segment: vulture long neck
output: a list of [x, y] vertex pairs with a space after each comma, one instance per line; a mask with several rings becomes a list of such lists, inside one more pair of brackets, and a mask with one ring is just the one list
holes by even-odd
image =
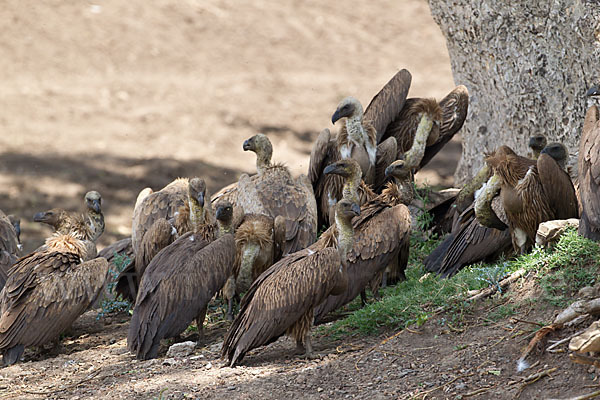
[[337, 229], [338, 237], [337, 239], [338, 243], [338, 248], [342, 262], [342, 265], [346, 266], [348, 252], [353, 248], [353, 242], [354, 230], [350, 219], [341, 217], [336, 213], [335, 220]]
[[[212, 214], [212, 210], [210, 201], [205, 201], [204, 207], [200, 206], [199, 204], [192, 200], [188, 200], [189, 212], [190, 212], [189, 219], [190, 217], [191, 226], [193, 231], [198, 231], [202, 226], [207, 225], [214, 224], [215, 220]], [[210, 196], [207, 191], [206, 198], [210, 200]]]
[[492, 200], [499, 192], [501, 188], [501, 180], [498, 175], [495, 174], [490, 177], [485, 185], [477, 195], [475, 201], [475, 215], [482, 225], [487, 226], [489, 225], [485, 222], [490, 220], [497, 219], [491, 205]]
[[97, 212], [94, 210], [88, 208], [87, 213], [86, 224], [88, 227], [90, 232], [90, 236], [89, 240], [94, 242], [101, 236], [104, 231], [105, 227], [104, 217], [102, 212]]
[[271, 165], [272, 151], [264, 150], [266, 149], [262, 149], [258, 151], [257, 150], [256, 155], [257, 157], [256, 162], [257, 174], [262, 175]]
[[[350, 177], [345, 179], [342, 192], [342, 198], [354, 202], [357, 204], [361, 204], [358, 190], [361, 183], [362, 173], [360, 169], [354, 173]], [[336, 219], [337, 222], [337, 216]]]
[[227, 220], [217, 220], [218, 230], [218, 237], [221, 237], [227, 234], [233, 234], [234, 232], [232, 221], [231, 219]]
[[456, 201], [457, 204], [461, 204], [474, 196], [475, 192], [481, 188], [483, 184], [487, 181], [490, 173], [490, 168], [486, 163], [478, 172], [475, 177], [468, 182], [460, 191], [457, 196]]
[[424, 155], [426, 145], [428, 138], [433, 126], [433, 119], [426, 113], [421, 113], [421, 117], [415, 136], [413, 143], [410, 149], [406, 152], [404, 157], [406, 165], [411, 169], [414, 169], [418, 167]]

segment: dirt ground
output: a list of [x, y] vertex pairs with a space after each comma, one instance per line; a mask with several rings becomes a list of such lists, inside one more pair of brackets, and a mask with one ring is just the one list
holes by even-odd
[[[51, 231], [30, 221], [35, 212], [55, 207], [80, 210], [84, 193], [92, 189], [102, 192], [106, 226], [100, 248], [130, 234], [132, 208], [139, 190], [148, 186], [157, 189], [179, 176], [202, 176], [213, 191], [237, 179], [240, 173], [254, 171], [254, 156], [241, 150], [242, 141], [260, 131], [269, 135], [274, 145], [274, 160], [285, 162], [295, 174], [306, 173], [311, 145], [321, 128], [331, 127], [330, 118], [339, 100], [350, 94], [366, 103], [399, 68], [408, 68], [414, 77], [409, 96], [441, 97], [454, 87], [445, 42], [424, 0], [335, 2], [255, 0], [57, 1], [40, 2], [9, 0], [0, 8], [0, 71], [4, 77], [0, 92], [0, 210], [22, 217], [22, 240], [27, 252], [37, 247]], [[524, 343], [510, 336], [527, 326], [505, 320], [489, 325], [475, 312], [465, 332], [452, 332], [436, 318], [414, 332], [406, 332], [369, 351], [388, 336], [333, 341], [323, 336], [316, 337], [316, 349], [326, 356], [315, 362], [295, 359], [290, 341], [282, 340], [248, 356], [242, 368], [221, 368], [217, 356], [226, 325], [209, 326], [206, 347], [181, 360], [135, 361], [126, 350], [127, 314], [98, 319], [93, 311], [78, 320], [60, 348], [26, 353], [26, 362], [0, 370], [0, 398], [278, 398], [407, 398], [446, 385], [426, 395], [430, 398], [462, 398], [476, 389], [495, 386], [478, 398], [513, 398], [520, 384], [507, 384], [518, 377], [513, 363]], [[540, 398], [586, 391], [595, 375], [565, 361], [565, 355], [543, 355], [539, 369], [559, 365], [554, 376], [525, 388], [521, 398]], [[461, 149], [460, 140], [453, 140], [418, 179], [436, 185], [449, 186]]]

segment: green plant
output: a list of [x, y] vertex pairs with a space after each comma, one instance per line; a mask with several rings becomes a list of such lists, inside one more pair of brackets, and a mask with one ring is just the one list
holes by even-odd
[[[125, 254], [120, 254], [115, 252], [112, 261], [113, 268], [109, 268], [108, 274], [109, 280], [107, 287], [109, 292], [112, 293], [117, 283], [117, 278], [121, 272], [131, 264], [132, 259]], [[101, 308], [97, 315], [96, 319], [102, 318], [108, 314], [116, 312], [129, 311], [131, 306], [130, 302], [118, 296], [112, 299], [104, 299], [101, 303]]]

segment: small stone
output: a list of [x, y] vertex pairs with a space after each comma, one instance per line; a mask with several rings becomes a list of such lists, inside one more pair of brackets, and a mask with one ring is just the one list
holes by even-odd
[[168, 366], [177, 364], [177, 361], [173, 358], [168, 358], [163, 360], [162, 365], [166, 365]]
[[323, 391], [324, 389], [322, 387], [318, 387], [317, 389], [317, 393], [318, 391], [319, 393]]
[[191, 356], [189, 359], [193, 361], [200, 359], [205, 358], [205, 356], [201, 354], [199, 355]]
[[227, 390], [231, 391], [236, 390], [236, 387], [234, 386], [229, 386], [228, 385]]
[[177, 343], [170, 346], [167, 353], [167, 357], [177, 357], [181, 358], [190, 355], [195, 349], [195, 342], [189, 341], [185, 341], [187, 342]]
[[212, 367], [212, 363], [210, 362], [208, 362], [205, 366], [206, 369], [211, 369]]

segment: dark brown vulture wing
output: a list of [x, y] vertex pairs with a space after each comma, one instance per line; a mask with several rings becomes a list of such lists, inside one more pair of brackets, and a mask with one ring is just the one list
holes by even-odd
[[107, 277], [108, 263], [104, 258], [98, 258], [82, 263], [80, 257], [74, 253], [45, 252], [35, 253], [22, 258], [13, 267], [4, 289], [0, 294], [0, 348], [5, 358], [5, 363], [15, 363], [22, 353], [25, 346], [39, 346], [57, 338], [65, 330], [93, 303], [102, 289]]
[[361, 215], [353, 219], [354, 233], [354, 244], [352, 249], [348, 254], [348, 285], [344, 293], [337, 295], [331, 295], [320, 305], [315, 310], [315, 322], [321, 322], [328, 313], [352, 301], [369, 283], [379, 273], [385, 269], [387, 265], [398, 259], [398, 265], [407, 265], [399, 258], [406, 257], [400, 252], [404, 245], [404, 238], [410, 233], [410, 214], [408, 208], [402, 204], [392, 207], [375, 200], [361, 207]]
[[585, 237], [598, 241], [600, 241], [600, 124], [599, 111], [597, 106], [592, 106], [587, 111], [579, 148], [578, 168], [579, 174], [579, 191], [582, 206], [579, 233]]
[[555, 219], [579, 218], [577, 198], [573, 184], [569, 176], [552, 157], [547, 154], [542, 153], [537, 160], [537, 168], [539, 177], [542, 187], [547, 199], [547, 204], [553, 212]]
[[394, 77], [383, 87], [377, 95], [375, 95], [365, 110], [363, 120], [370, 121], [377, 133], [377, 144], [385, 137], [389, 137], [386, 131], [388, 127], [398, 116], [404, 105], [411, 83], [412, 76], [408, 70], [402, 69], [394, 75]]
[[167, 246], [176, 239], [176, 231], [172, 224], [165, 219], [157, 219], [149, 229], [145, 233], [135, 255], [135, 271], [138, 277], [138, 283], [143, 275], [146, 268], [159, 251]]
[[440, 135], [438, 140], [432, 145], [426, 148], [424, 156], [420, 163], [422, 169], [462, 127], [466, 118], [468, 112], [469, 96], [467, 88], [461, 84], [453, 90], [443, 99], [439, 103], [442, 110], [442, 120], [440, 128]]
[[386, 180], [385, 174], [385, 170], [392, 162], [396, 161], [397, 151], [397, 143], [395, 137], [389, 137], [377, 146], [377, 151], [375, 173], [375, 178], [374, 187], [377, 189], [381, 188], [384, 184]]
[[128, 333], [128, 348], [140, 359], [156, 358], [161, 339], [175, 336], [183, 332], [195, 318], [200, 316], [215, 293], [221, 289], [232, 272], [235, 260], [236, 247], [233, 235], [227, 234], [209, 244], [197, 234], [188, 232], [158, 253], [151, 262], [142, 278]]
[[288, 255], [259, 276], [250, 288], [242, 300], [239, 313], [234, 320], [223, 343], [222, 356], [228, 358], [231, 366], [241, 361], [247, 352], [262, 345], [270, 343], [282, 335], [308, 311], [323, 301], [329, 294], [335, 285], [335, 277], [341, 267], [341, 263], [338, 250], [331, 247], [314, 252], [307, 249]]
[[17, 234], [12, 224], [7, 216], [0, 210], [0, 291], [8, 278], [8, 269], [16, 262], [18, 253], [19, 252]]

